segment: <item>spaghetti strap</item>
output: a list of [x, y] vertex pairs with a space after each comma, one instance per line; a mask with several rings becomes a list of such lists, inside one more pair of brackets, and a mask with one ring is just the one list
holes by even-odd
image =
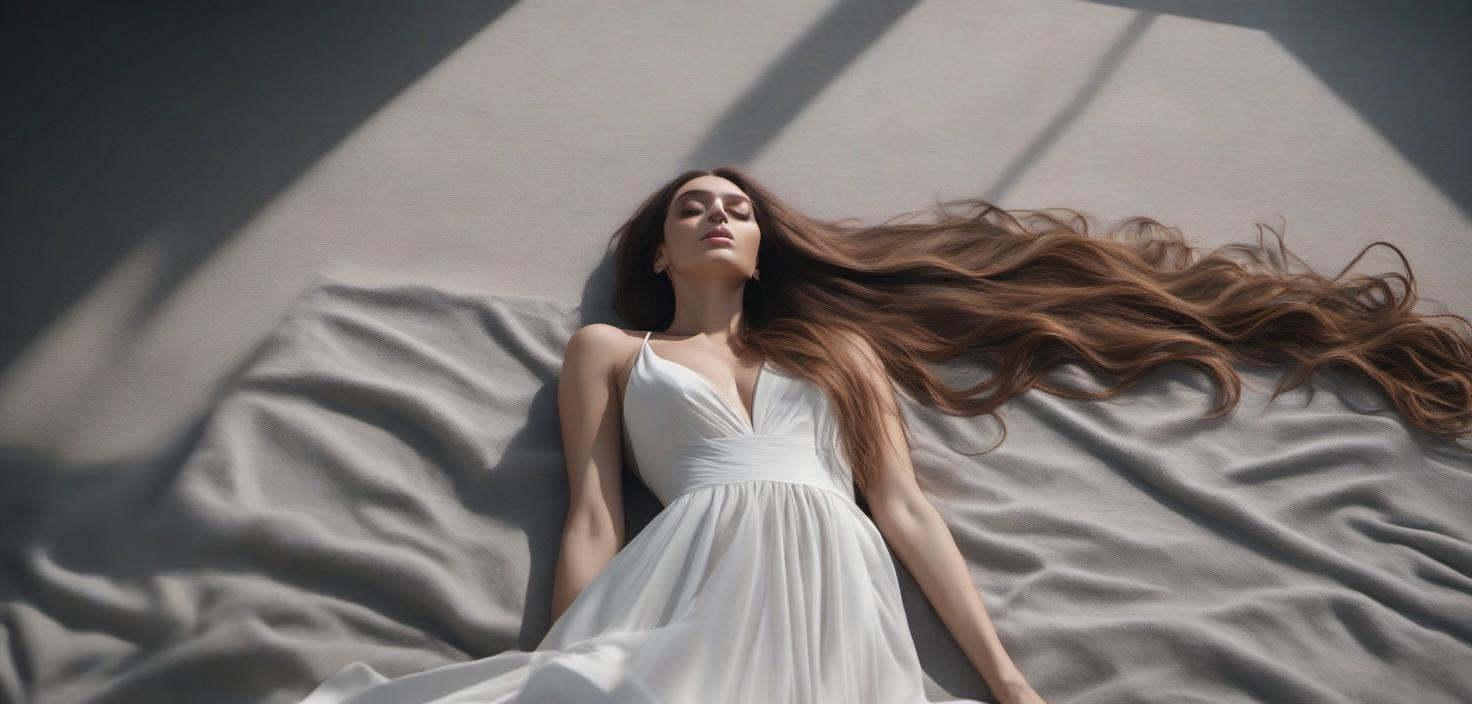
[[646, 331], [646, 335], [644, 339], [646, 341], [649, 339], [652, 334], [652, 330], [647, 332]]

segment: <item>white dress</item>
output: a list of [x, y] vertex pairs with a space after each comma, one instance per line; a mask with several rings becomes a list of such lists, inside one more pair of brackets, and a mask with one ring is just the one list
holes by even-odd
[[[850, 467], [839, 449], [837, 426], [826, 396], [813, 384], [763, 364], [757, 375], [751, 424], [701, 374], [655, 354], [645, 335], [622, 399], [626, 457], [664, 507], [575, 598], [534, 651], [511, 650], [477, 660], [443, 666], [389, 680], [362, 662], [352, 662], [323, 683], [300, 704], [601, 703], [635, 704], [754, 703], [924, 704], [921, 668], [903, 609], [897, 576], [881, 534], [855, 502]], [[975, 699], [952, 699], [943, 702], [981, 704]]]

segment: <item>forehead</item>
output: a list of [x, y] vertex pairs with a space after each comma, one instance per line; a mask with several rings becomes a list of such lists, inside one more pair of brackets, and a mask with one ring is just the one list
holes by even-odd
[[725, 181], [702, 181], [697, 179], [688, 183], [688, 187], [683, 189], [676, 195], [675, 200], [681, 200], [691, 197], [709, 197], [716, 194], [727, 200], [750, 200], [739, 189]]

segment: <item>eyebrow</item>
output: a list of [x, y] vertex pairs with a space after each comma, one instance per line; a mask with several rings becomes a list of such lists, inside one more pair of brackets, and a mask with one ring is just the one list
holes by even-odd
[[[700, 195], [709, 196], [713, 194], [709, 191], [701, 189], [692, 189], [680, 195], [677, 201], [681, 201], [691, 196]], [[750, 204], [750, 198], [740, 194], [731, 193], [725, 195], [729, 198], [746, 201]]]

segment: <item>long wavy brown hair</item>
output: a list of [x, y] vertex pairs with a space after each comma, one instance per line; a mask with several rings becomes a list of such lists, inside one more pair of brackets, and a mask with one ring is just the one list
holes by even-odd
[[[674, 290], [668, 278], [650, 270], [671, 198], [688, 179], [712, 174], [728, 179], [750, 197], [761, 235], [758, 257], [760, 279], [745, 284], [743, 324], [732, 343], [738, 356], [764, 359], [819, 386], [833, 405], [856, 484], [867, 487], [880, 451], [880, 397], [855, 366], [821, 342], [855, 334], [867, 340], [889, 377], [917, 401], [948, 415], [981, 416], [1031, 388], [1069, 398], [1102, 400], [1126, 390], [1156, 366], [1176, 359], [1197, 365], [1215, 381], [1219, 396], [1206, 419], [1230, 413], [1240, 399], [1241, 380], [1231, 362], [1293, 368], [1279, 380], [1272, 398], [1305, 382], [1319, 366], [1358, 370], [1377, 384], [1404, 418], [1429, 433], [1452, 440], [1472, 429], [1472, 338], [1434, 321], [1442, 318], [1472, 328], [1465, 316], [1415, 314], [1415, 278], [1401, 249], [1381, 240], [1369, 245], [1331, 280], [1288, 253], [1280, 232], [1259, 222], [1259, 245], [1230, 244], [1203, 254], [1186, 243], [1179, 230], [1144, 216], [1127, 217], [1102, 238], [1089, 235], [1089, 220], [1075, 209], [1003, 210], [979, 198], [944, 201], [873, 226], [850, 220], [821, 221], [800, 213], [736, 166], [684, 172], [651, 195], [616, 232], [614, 311], [637, 329], [664, 330], [674, 319]], [[1056, 386], [1042, 378], [1053, 368], [1076, 361], [1118, 379], [1115, 385], [1095, 392]], [[924, 363], [946, 363], [964, 355], [993, 367], [995, 375], [957, 390], [942, 382]], [[1372, 246], [1390, 246], [1405, 263], [1407, 274], [1344, 275]], [[1278, 237], [1278, 253], [1262, 246], [1263, 227]], [[1404, 293], [1398, 300], [1390, 279], [1400, 279]], [[911, 223], [927, 211], [939, 217]], [[1305, 270], [1293, 273], [1290, 258]]]

